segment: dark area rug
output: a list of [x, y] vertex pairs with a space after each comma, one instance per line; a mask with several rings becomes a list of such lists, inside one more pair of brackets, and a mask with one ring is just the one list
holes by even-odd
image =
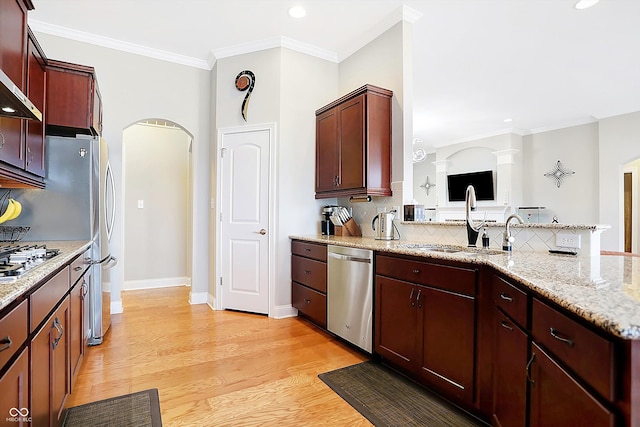
[[477, 427], [485, 427], [484, 423], [463, 412], [441, 398], [431, 393], [420, 386], [399, 374], [375, 362], [365, 362], [318, 375], [321, 380], [377, 427], [390, 426]]
[[64, 427], [162, 427], [159, 399], [157, 388], [147, 390], [68, 408], [63, 423]]

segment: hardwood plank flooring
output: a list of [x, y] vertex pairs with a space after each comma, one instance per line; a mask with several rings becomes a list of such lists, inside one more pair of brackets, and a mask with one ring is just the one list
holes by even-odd
[[189, 305], [188, 300], [189, 287], [173, 287], [157, 289], [123, 292], [124, 313], [112, 316], [112, 325], [102, 345], [88, 348], [67, 406], [73, 406], [150, 388], [158, 388], [164, 426], [371, 426], [369, 422], [318, 379], [317, 374], [364, 361], [367, 357], [300, 318], [272, 319], [265, 316], [228, 311], [212, 311], [207, 305]]

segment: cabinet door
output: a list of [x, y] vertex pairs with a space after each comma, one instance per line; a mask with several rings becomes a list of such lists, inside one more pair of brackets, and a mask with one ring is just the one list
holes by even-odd
[[493, 417], [494, 425], [505, 427], [526, 427], [527, 381], [525, 368], [527, 361], [528, 337], [513, 322], [500, 311], [496, 309], [494, 319], [494, 340], [493, 401]]
[[70, 293], [70, 316], [69, 331], [70, 348], [71, 370], [71, 391], [73, 391], [73, 385], [84, 355], [85, 345], [84, 321], [85, 317], [85, 298], [88, 288], [85, 275], [77, 282]]
[[[1, 425], [9, 425], [18, 427], [36, 425], [26, 422], [31, 413], [24, 411], [24, 409], [29, 409], [28, 401], [29, 373], [29, 368], [28, 349], [25, 348], [22, 353], [7, 371], [0, 379], [0, 414], [1, 420], [7, 419], [7, 423]], [[10, 422], [8, 418], [13, 418]]]
[[530, 366], [530, 374], [532, 381], [530, 388], [530, 427], [567, 426], [586, 426], [591, 427], [608, 426], [613, 427], [615, 423], [614, 413], [603, 405], [577, 382], [539, 347], [533, 342], [532, 347], [532, 362]]
[[90, 115], [93, 107], [92, 98], [93, 93], [92, 78], [91, 74], [56, 66], [47, 68], [47, 86], [48, 90], [47, 101], [47, 115], [46, 124], [81, 131], [88, 132], [91, 124]]
[[[21, 91], [25, 93], [26, 60], [27, 26], [27, 11], [22, 0], [3, 0], [1, 4], [0, 23], [0, 67], [3, 71]], [[0, 117], [0, 160], [20, 168], [24, 168], [23, 139], [24, 135], [22, 131], [23, 120], [4, 117]]]
[[475, 298], [429, 288], [423, 288], [418, 300], [418, 309], [421, 314], [421, 321], [423, 341], [422, 346], [421, 374], [428, 382], [449, 395], [468, 402], [473, 402], [474, 380]]
[[338, 184], [339, 165], [338, 144], [338, 119], [337, 110], [333, 108], [316, 117], [316, 192], [325, 192], [335, 190]]
[[47, 320], [31, 342], [31, 407], [34, 426], [59, 426], [62, 421], [62, 416], [66, 399], [70, 391], [69, 341], [67, 328], [69, 324], [69, 301], [67, 297], [57, 310]]
[[339, 127], [339, 177], [338, 188], [342, 190], [347, 189], [364, 189], [366, 184], [365, 169], [365, 158], [366, 154], [365, 141], [365, 95], [363, 94], [337, 107], [339, 117], [338, 121]]
[[414, 369], [418, 359], [417, 354], [417, 309], [416, 298], [419, 291], [417, 287], [409, 283], [381, 276], [376, 276], [375, 283], [375, 352], [392, 362], [406, 369]]
[[[46, 77], [43, 57], [37, 48], [33, 40], [29, 36], [28, 55], [28, 78], [27, 91], [28, 97], [41, 112], [45, 112]], [[45, 135], [43, 122], [29, 120], [25, 122], [27, 130], [26, 135], [26, 170], [39, 176], [45, 177]], [[47, 119], [43, 116], [43, 121]]]

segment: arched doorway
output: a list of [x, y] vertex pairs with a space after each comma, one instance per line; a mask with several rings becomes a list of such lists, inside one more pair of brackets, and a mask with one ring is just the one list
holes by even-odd
[[187, 286], [191, 285], [192, 191], [191, 145], [193, 138], [184, 128], [168, 120], [148, 119], [137, 122], [123, 130], [123, 207], [124, 229], [123, 264], [124, 278], [122, 291], [173, 286]]

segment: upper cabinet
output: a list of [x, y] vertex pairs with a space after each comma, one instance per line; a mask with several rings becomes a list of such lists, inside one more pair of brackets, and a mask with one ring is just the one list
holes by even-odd
[[368, 195], [379, 196], [391, 196], [391, 99], [393, 95], [391, 91], [370, 85], [366, 85], [354, 91], [316, 111], [316, 198], [323, 198]]
[[[45, 68], [46, 58], [32, 35], [28, 33], [27, 14], [33, 7], [31, 0], [3, 0], [0, 4], [0, 68], [17, 89], [28, 97], [31, 102], [44, 114], [46, 90], [45, 81]], [[42, 122], [2, 116], [0, 120], [0, 186], [5, 188], [18, 187], [44, 187], [44, 135]]]
[[102, 103], [94, 68], [86, 66], [59, 61], [49, 60], [47, 70], [47, 83], [48, 87], [47, 106], [46, 133], [51, 135], [72, 136], [80, 134], [102, 135]]

